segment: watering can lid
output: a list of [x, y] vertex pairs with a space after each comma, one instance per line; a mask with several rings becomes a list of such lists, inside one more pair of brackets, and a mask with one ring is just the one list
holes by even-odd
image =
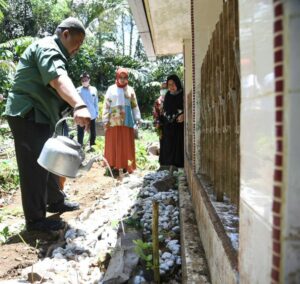
[[58, 139], [61, 142], [67, 146], [77, 150], [81, 148], [81, 144], [80, 144], [74, 140], [71, 139], [65, 136], [58, 136], [54, 139]]

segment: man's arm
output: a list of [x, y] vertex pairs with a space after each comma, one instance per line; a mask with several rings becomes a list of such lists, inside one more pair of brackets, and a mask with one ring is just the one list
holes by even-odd
[[[65, 101], [72, 107], [74, 108], [74, 117], [75, 123], [82, 127], [84, 126], [87, 130], [89, 127], [91, 117], [89, 112], [87, 108], [80, 108], [80, 106], [86, 105], [78, 93], [69, 76], [65, 75], [61, 75], [49, 82], [50, 86], [55, 89], [60, 97]], [[78, 109], [75, 108], [79, 107]]]

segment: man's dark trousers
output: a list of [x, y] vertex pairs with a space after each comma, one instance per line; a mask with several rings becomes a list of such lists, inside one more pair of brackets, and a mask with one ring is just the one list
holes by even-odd
[[[89, 137], [90, 142], [90, 146], [95, 145], [96, 135], [96, 119], [94, 119], [90, 121], [90, 139]], [[77, 139], [79, 144], [83, 145], [84, 133], [84, 127], [77, 126], [77, 133], [78, 131]]]
[[46, 218], [46, 208], [47, 204], [56, 203], [64, 202], [64, 193], [59, 189], [58, 180], [58, 176], [50, 173], [39, 165], [37, 160], [44, 145], [48, 138], [52, 136], [52, 133], [49, 125], [45, 124], [35, 123], [32, 118], [11, 117], [7, 117], [9, 125], [13, 134], [15, 146], [17, 162], [19, 170], [21, 192], [22, 198], [22, 203], [26, 222], [32, 222]]

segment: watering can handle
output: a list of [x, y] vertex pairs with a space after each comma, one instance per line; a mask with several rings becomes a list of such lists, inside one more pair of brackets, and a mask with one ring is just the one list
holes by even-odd
[[64, 117], [62, 118], [57, 122], [55, 126], [55, 130], [53, 134], [53, 138], [55, 138], [59, 135], [58, 131], [58, 127], [63, 121], [70, 120], [74, 121], [74, 118], [72, 117]]
[[60, 134], [56, 131], [58, 131], [58, 127], [62, 122], [68, 120], [72, 120], [73, 122], [74, 118], [72, 117], [64, 117], [62, 118], [56, 123], [54, 132], [53, 136], [54, 138], [58, 136]]

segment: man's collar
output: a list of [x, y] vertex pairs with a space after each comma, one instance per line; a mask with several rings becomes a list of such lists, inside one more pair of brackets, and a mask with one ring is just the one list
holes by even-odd
[[54, 39], [62, 52], [68, 60], [69, 58], [70, 60], [70, 56], [67, 50], [63, 45], [61, 41], [58, 36], [54, 35]]

